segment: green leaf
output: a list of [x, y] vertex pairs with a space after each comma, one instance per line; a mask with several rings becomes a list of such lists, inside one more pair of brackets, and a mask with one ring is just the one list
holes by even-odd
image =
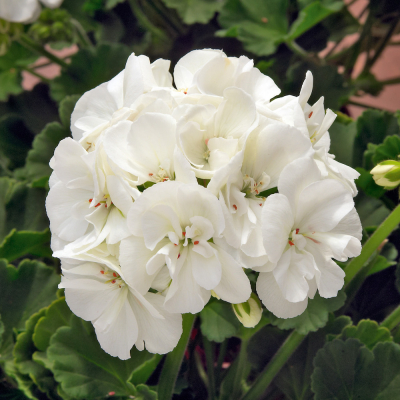
[[368, 320], [361, 320], [357, 326], [349, 326], [344, 329], [340, 337], [343, 341], [349, 338], [354, 338], [360, 340], [368, 349], [372, 350], [376, 344], [382, 342], [393, 341], [390, 331], [385, 327], [380, 327], [376, 321]]
[[70, 327], [60, 327], [51, 338], [47, 353], [49, 360], [53, 365], [52, 370], [57, 381], [61, 383], [62, 390], [69, 396], [75, 399], [92, 399], [98, 397], [104, 397], [110, 392], [115, 392], [116, 396], [124, 396], [135, 395], [134, 386], [127, 382], [133, 372], [145, 362], [154, 356], [146, 351], [141, 352], [135, 349], [131, 350], [131, 359], [123, 361], [109, 355], [100, 348], [92, 324], [72, 315]]
[[52, 253], [50, 246], [50, 241], [51, 237], [49, 229], [47, 229], [41, 232], [23, 231], [18, 231], [13, 229], [4, 239], [0, 246], [0, 258], [5, 258], [9, 262], [13, 261], [24, 256], [31, 255], [38, 257], [51, 257]]
[[83, 49], [71, 57], [71, 61], [68, 68], [58, 77], [51, 82], [51, 94], [55, 100], [60, 101], [69, 95], [81, 95], [87, 91], [111, 79], [124, 69], [127, 60], [131, 53], [130, 48], [121, 44], [101, 44], [94, 48], [87, 48]]
[[44, 352], [46, 350], [50, 343], [51, 336], [56, 332], [59, 327], [64, 326], [69, 326], [72, 313], [69, 308], [65, 301], [64, 297], [55, 300], [46, 310], [45, 314], [38, 321], [35, 327], [33, 335], [33, 341], [37, 349]]
[[349, 123], [342, 123], [339, 121], [335, 121], [331, 127], [329, 128], [329, 132], [331, 140], [330, 152], [335, 155], [335, 159], [339, 162], [343, 163], [349, 166], [353, 166], [353, 153], [354, 143], [355, 137], [357, 133], [356, 126], [356, 122], [352, 121]]
[[235, 316], [230, 304], [220, 300], [218, 301], [213, 301], [208, 303], [200, 313], [201, 321], [201, 328], [202, 334], [206, 336], [208, 340], [218, 342], [223, 342], [225, 339], [236, 335], [241, 324]]
[[150, 358], [144, 362], [138, 367], [133, 371], [128, 381], [134, 385], [138, 385], [147, 381], [153, 373], [163, 357], [163, 355], [155, 354]]
[[5, 260], [0, 260], [0, 315], [4, 324], [3, 345], [0, 351], [1, 356], [0, 360], [7, 355], [7, 351], [12, 343], [12, 335], [13, 329], [23, 329], [25, 326], [25, 322], [31, 315], [52, 302], [56, 297], [57, 288], [60, 278], [54, 269], [48, 267], [41, 262], [25, 260], [21, 262], [17, 268], [6, 263]]
[[46, 309], [45, 308], [34, 314], [26, 321], [25, 327], [25, 331], [19, 334], [13, 351], [14, 359], [15, 364], [20, 374], [27, 375], [26, 379], [30, 378], [40, 391], [45, 392], [52, 399], [57, 398], [57, 385], [51, 372], [45, 368], [45, 366], [35, 361], [34, 356], [36, 349], [33, 340], [33, 335], [35, 327], [40, 319], [45, 315]]
[[0, 102], [0, 115], [12, 114], [12, 116], [20, 118], [28, 129], [28, 130], [32, 132], [32, 137], [41, 132], [47, 123], [57, 121], [58, 119], [58, 108], [56, 103], [49, 97], [49, 88], [47, 84], [39, 83], [30, 91], [25, 91], [19, 95], [15, 96], [11, 96], [8, 102]]
[[396, 135], [391, 136], [387, 136], [382, 144], [377, 146], [375, 150], [375, 154], [373, 155], [372, 160], [375, 165], [383, 161], [388, 160], [398, 160], [400, 155], [400, 136]]
[[39, 56], [33, 53], [25, 47], [18, 42], [14, 40], [11, 45], [8, 49], [6, 53], [0, 57], [0, 70], [7, 70], [18, 67], [24, 67], [28, 66], [32, 64], [37, 60]]
[[311, 331], [316, 331], [320, 328], [324, 327], [328, 321], [329, 316], [329, 312], [333, 312], [342, 307], [346, 299], [345, 291], [339, 291], [337, 297], [326, 299], [322, 297], [317, 293], [313, 299], [309, 299], [307, 309], [299, 316], [292, 318], [284, 319], [278, 318], [271, 313], [270, 316], [271, 323], [281, 329], [296, 329], [297, 332], [304, 335]]
[[70, 136], [70, 129], [56, 122], [48, 124], [40, 134], [36, 136], [33, 142], [32, 148], [28, 153], [25, 169], [27, 178], [31, 181], [37, 182], [43, 178], [47, 178], [51, 175], [52, 171], [49, 165], [49, 162], [54, 153], [54, 151], [60, 141], [66, 137]]
[[291, 25], [287, 40], [293, 40], [300, 36], [307, 31], [330, 15], [339, 11], [343, 8], [344, 5], [342, 1], [335, 1], [325, 4], [319, 1], [315, 1], [307, 6], [301, 10], [299, 15], [295, 22]]
[[279, 44], [283, 42], [288, 31], [287, 11], [288, 5], [288, 0], [268, 0], [270, 1], [258, 0], [249, 1], [243, 0], [228, 0], [222, 9], [219, 16], [219, 22], [223, 28], [227, 30], [225, 34], [227, 37], [234, 30], [239, 40], [243, 42], [245, 49], [259, 55], [269, 55], [274, 52]]
[[371, 268], [368, 273], [368, 276], [377, 273], [386, 269], [394, 265], [396, 265], [396, 262], [387, 260], [387, 258], [381, 255], [378, 255], [374, 262], [373, 266]]
[[0, 179], [0, 241], [2, 242], [12, 229], [16, 229], [20, 231], [42, 231], [48, 227], [48, 220], [45, 209], [45, 204], [46, 190], [39, 188], [33, 188], [25, 183], [17, 181], [4, 177]]
[[4, 71], [0, 72], [0, 100], [3, 101], [8, 99], [9, 95], [14, 94], [14, 95], [23, 92], [22, 83], [22, 79], [21, 75], [17, 70], [11, 69], [12, 70]]
[[354, 165], [363, 167], [367, 169], [371, 169], [365, 162], [364, 153], [370, 143], [379, 145], [383, 142], [386, 136], [399, 135], [400, 131], [398, 122], [396, 118], [392, 113], [375, 110], [366, 110], [357, 120], [357, 135], [355, 140], [354, 153]]
[[120, 3], [124, 2], [126, 0], [106, 0], [105, 8], [109, 10], [113, 8]]
[[247, 348], [248, 361], [259, 370], [262, 370], [273, 356], [284, 341], [288, 335], [288, 333], [270, 325], [266, 325], [252, 336], [249, 341]]
[[136, 387], [136, 393], [134, 398], [140, 400], [157, 400], [158, 397], [156, 392], [153, 391], [149, 389], [149, 387], [143, 384], [141, 384]]
[[216, 12], [220, 11], [224, 4], [224, 0], [163, 0], [164, 4], [169, 7], [176, 9], [179, 15], [182, 19], [184, 23], [188, 24], [201, 23], [205, 24], [209, 22], [213, 17]]
[[364, 169], [359, 167], [360, 168], [356, 168], [356, 169], [360, 174], [356, 181], [358, 188], [363, 190], [368, 196], [373, 196], [371, 197], [379, 198], [383, 196], [386, 192], [386, 190], [382, 187], [376, 184], [370, 172]]
[[31, 146], [33, 139], [33, 134], [27, 128], [20, 117], [7, 115], [0, 119], [0, 158], [4, 159], [3, 163], [6, 168], [12, 170], [16, 168], [24, 166], [26, 156]]
[[79, 100], [79, 95], [71, 95], [73, 96], [68, 96], [65, 98], [60, 102], [59, 113], [61, 121], [64, 126], [65, 127], [69, 129], [71, 124], [71, 115], [73, 111], [77, 101]]
[[367, 196], [361, 192], [357, 196], [355, 201], [356, 205], [356, 209], [359, 215], [363, 229], [376, 227], [380, 225], [387, 217], [390, 213], [390, 211], [381, 200], [377, 199]]
[[380, 400], [397, 399], [400, 389], [400, 346], [392, 342], [377, 343], [372, 352], [356, 339], [349, 339], [344, 342], [338, 339], [326, 344], [317, 354], [314, 360], [315, 369], [312, 375], [312, 389], [315, 394], [315, 400], [338, 400], [347, 399]]

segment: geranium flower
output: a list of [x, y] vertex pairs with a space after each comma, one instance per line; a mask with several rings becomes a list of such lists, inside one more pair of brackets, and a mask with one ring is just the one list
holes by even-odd
[[[120, 251], [121, 266], [128, 283], [134, 284], [136, 279], [130, 279], [130, 271], [134, 262], [136, 270], [146, 270], [149, 275], [155, 275], [166, 263], [171, 279], [171, 283], [166, 294], [165, 307], [169, 312], [188, 313], [198, 313], [209, 300], [212, 290], [223, 300], [233, 303], [241, 303], [247, 300], [251, 293], [250, 283], [240, 264], [222, 248], [213, 242], [213, 238], [220, 237], [225, 227], [224, 218], [218, 199], [205, 188], [198, 185], [186, 184], [174, 181], [156, 184], [148, 189], [135, 201], [128, 214], [128, 226], [133, 235], [144, 239], [140, 240], [129, 238], [122, 240]], [[148, 251], [154, 252], [152, 257]]]
[[283, 170], [278, 183], [279, 193], [268, 197], [262, 211], [262, 228], [263, 242], [270, 262], [262, 268], [257, 283], [257, 292], [267, 308], [279, 317], [288, 318], [301, 314], [307, 306], [307, 297], [313, 298], [317, 288], [321, 296], [327, 298], [336, 296], [338, 291], [344, 284], [344, 272], [331, 258], [344, 261], [361, 253], [361, 225], [350, 193], [340, 182], [330, 179], [321, 180], [321, 173], [312, 158], [302, 158], [294, 161]]
[[62, 265], [63, 276], [59, 287], [65, 289], [66, 302], [72, 311], [84, 320], [91, 321], [95, 329], [98, 340], [104, 351], [123, 360], [130, 358], [130, 350], [134, 344], [139, 351], [146, 348], [149, 352], [163, 354], [172, 350], [176, 345], [182, 333], [182, 320], [180, 314], [171, 314], [163, 309], [164, 298], [161, 294], [146, 293], [148, 290], [139, 290], [127, 284], [115, 259], [108, 257], [104, 261], [100, 258], [94, 262], [89, 261], [63, 260]]

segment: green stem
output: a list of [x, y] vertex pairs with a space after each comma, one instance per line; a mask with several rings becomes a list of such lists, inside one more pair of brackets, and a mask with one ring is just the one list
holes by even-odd
[[210, 400], [214, 400], [216, 397], [215, 375], [214, 364], [214, 348], [213, 343], [211, 343], [204, 335], [203, 338], [203, 344], [205, 352], [207, 366], [208, 384], [209, 398]]
[[222, 365], [223, 363], [226, 355], [228, 344], [228, 340], [224, 340], [221, 344], [219, 349], [219, 353], [217, 361], [216, 374], [216, 379], [215, 377], [216, 383], [216, 385], [219, 386], [220, 384], [221, 378], [220, 380]]
[[195, 315], [189, 313], [183, 315], [183, 333], [175, 349], [167, 355], [161, 374], [158, 387], [158, 400], [170, 400], [172, 397], [175, 385], [180, 369], [183, 358], [190, 336], [193, 324], [195, 319]]
[[30, 50], [35, 52], [45, 57], [51, 61], [59, 65], [63, 68], [67, 68], [68, 64], [53, 54], [49, 52], [42, 46], [34, 41], [26, 35], [22, 34], [19, 38], [19, 41], [22, 45]]
[[136, 18], [141, 26], [153, 34], [157, 37], [164, 41], [167, 39], [164, 32], [160, 29], [155, 26], [147, 17], [146, 15], [141, 8], [138, 3], [137, 0], [128, 0], [133, 13]]
[[386, 239], [397, 226], [400, 222], [400, 206], [399, 204], [374, 232], [364, 245], [362, 249], [361, 254], [357, 257], [352, 259], [345, 269], [346, 276], [345, 279], [346, 286], [362, 268], [371, 256], [378, 248], [385, 238]]
[[237, 362], [238, 363], [232, 388], [232, 399], [238, 399], [242, 391], [242, 382], [245, 378], [246, 366], [248, 364], [247, 357], [247, 350], [248, 340], [242, 339], [241, 345], [238, 357]]
[[370, 69], [373, 65], [378, 59], [385, 48], [386, 46], [389, 42], [398, 24], [398, 20], [396, 17], [395, 19], [389, 28], [386, 34], [382, 39], [378, 46], [377, 50], [376, 50], [372, 59], [367, 60], [364, 70], [365, 71], [369, 71]]
[[303, 341], [306, 336], [293, 331], [287, 338], [250, 388], [250, 389], [242, 398], [242, 400], [256, 400], [260, 399], [262, 395], [272, 381], [291, 356]]
[[321, 61], [318, 57], [311, 54], [306, 51], [293, 40], [291, 40], [286, 42], [286, 45], [296, 54], [302, 58], [314, 63], [315, 64], [320, 65]]
[[353, 100], [349, 100], [345, 103], [347, 104], [354, 105], [356, 106], [365, 108], [370, 109], [370, 108], [382, 111], [388, 111], [390, 110], [381, 109], [383, 108], [376, 107], [369, 105], [364, 104]]
[[380, 325], [389, 329], [389, 330], [393, 330], [400, 322], [400, 306], [398, 306]]
[[386, 80], [380, 81], [381, 84], [386, 85], [396, 84], [400, 84], [400, 77], [395, 77], [397, 78], [394, 78]]
[[51, 80], [43, 76], [32, 69], [28, 67], [21, 68], [31, 74], [35, 76], [41, 80], [42, 81], [46, 83], [50, 83], [51, 81]]
[[93, 47], [93, 44], [82, 25], [76, 20], [72, 18], [70, 21], [74, 26], [78, 35], [79, 39], [80, 42], [83, 47]]

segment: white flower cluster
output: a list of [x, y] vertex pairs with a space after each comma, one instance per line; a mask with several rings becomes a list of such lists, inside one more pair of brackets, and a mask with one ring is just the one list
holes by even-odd
[[27, 24], [33, 22], [37, 20], [39, 16], [41, 11], [41, 7], [40, 2], [47, 7], [52, 8], [56, 8], [60, 6], [63, 0], [39, 0], [17, 0], [0, 0], [0, 18], [10, 22], [23, 23]]
[[343, 285], [344, 272], [331, 258], [343, 261], [360, 254], [361, 224], [354, 207], [356, 171], [334, 160], [334, 156], [328, 153], [330, 142], [328, 130], [336, 115], [323, 107], [323, 98], [312, 106], [307, 104], [312, 88], [312, 74], [308, 72], [299, 97], [288, 96], [271, 100], [281, 92], [271, 78], [262, 74], [247, 57], [227, 57], [221, 50], [193, 50], [178, 62], [174, 71], [175, 89], [169, 71], [170, 62], [162, 59], [150, 63], [148, 57], [131, 55], [124, 71], [111, 80], [84, 94], [75, 106], [71, 125], [73, 137], [60, 142], [50, 163], [53, 170], [47, 202], [54, 255], [62, 260], [62, 283], [68, 305], [76, 315], [93, 323], [99, 342], [105, 351], [122, 359], [129, 358], [131, 346], [159, 353], [169, 352], [176, 346], [182, 331], [181, 314], [200, 312], [212, 296], [234, 304], [246, 302], [251, 295], [251, 286], [244, 268], [259, 272], [256, 291], [265, 306], [277, 316], [287, 318], [301, 314], [318, 289], [322, 297], [334, 297]]

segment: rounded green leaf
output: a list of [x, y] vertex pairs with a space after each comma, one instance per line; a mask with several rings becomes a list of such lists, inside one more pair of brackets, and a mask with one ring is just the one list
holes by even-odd
[[202, 334], [206, 336], [208, 340], [218, 342], [223, 342], [225, 339], [236, 335], [241, 324], [235, 316], [230, 304], [229, 304], [220, 300], [218, 301], [212, 301], [208, 303], [200, 313], [201, 321], [201, 328]]
[[337, 339], [326, 344], [317, 354], [314, 360], [314, 371], [312, 375], [312, 389], [315, 394], [315, 400], [340, 400], [347, 399], [382, 400], [397, 399], [400, 392], [400, 346], [392, 342], [377, 343], [372, 352], [358, 340], [350, 339], [343, 341]]
[[136, 391], [134, 386], [128, 382], [134, 371], [154, 356], [146, 351], [141, 352], [135, 349], [131, 350], [131, 359], [123, 361], [107, 354], [100, 347], [91, 323], [84, 321], [73, 315], [71, 319], [71, 326], [60, 327], [50, 339], [50, 345], [47, 350], [47, 355], [52, 365], [52, 370], [57, 381], [61, 383], [61, 390], [74, 399], [93, 399], [99, 397], [104, 397], [111, 392], [115, 392], [115, 396], [124, 396], [135, 395]]
[[348, 326], [342, 331], [341, 338], [345, 340], [349, 338], [354, 338], [360, 340], [368, 349], [373, 349], [376, 344], [380, 342], [393, 341], [390, 331], [385, 327], [380, 327], [376, 321], [368, 320], [361, 320], [357, 326]]

